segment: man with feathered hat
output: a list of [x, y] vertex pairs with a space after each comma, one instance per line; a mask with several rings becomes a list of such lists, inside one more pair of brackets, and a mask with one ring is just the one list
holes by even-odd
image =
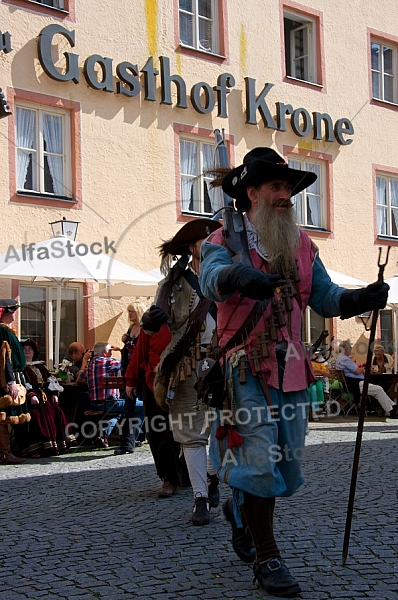
[[325, 319], [340, 315], [346, 318], [377, 308], [384, 308], [389, 285], [377, 282], [359, 290], [346, 290], [332, 283], [319, 257], [317, 248], [310, 238], [298, 228], [291, 197], [314, 184], [316, 177], [315, 173], [290, 168], [283, 158], [271, 148], [259, 147], [246, 154], [242, 164], [230, 171], [221, 182], [224, 192], [235, 200], [237, 216], [241, 215], [243, 233], [238, 251], [231, 248], [232, 232], [215, 231], [203, 244], [200, 283], [204, 296], [218, 302], [217, 327], [219, 344], [226, 364], [230, 408], [234, 414], [227, 425], [222, 420], [222, 410], [214, 426], [215, 435], [211, 436], [210, 455], [220, 479], [231, 486], [234, 496], [223, 505], [224, 512], [232, 527], [233, 548], [241, 558], [249, 562], [253, 556], [250, 537], [245, 535], [244, 522], [248, 526], [255, 548], [254, 574], [258, 584], [271, 594], [281, 597], [293, 597], [300, 593], [300, 586], [283, 561], [273, 533], [273, 517], [276, 498], [293, 494], [304, 482], [301, 469], [308, 415], [308, 385], [314, 380], [309, 358], [301, 339], [302, 317], [308, 305]]
[[[200, 259], [200, 247], [203, 240], [220, 226], [218, 222], [205, 218], [199, 218], [185, 224], [172, 238], [160, 245], [161, 268], [166, 277], [160, 283], [155, 299], [155, 303], [142, 317], [142, 327], [148, 333], [157, 332], [163, 324], [167, 323], [172, 334], [171, 341], [162, 353], [154, 386], [154, 396], [158, 403], [168, 408], [174, 438], [182, 448], [194, 494], [194, 507], [192, 517], [192, 523], [199, 526], [208, 524], [210, 506], [217, 506], [219, 502], [218, 479], [206, 453], [209, 431], [206, 421], [205, 406], [197, 401], [197, 394], [194, 386], [196, 382], [195, 363], [206, 356], [206, 347], [210, 342], [215, 326], [215, 305], [203, 297], [198, 282]], [[178, 261], [172, 266], [173, 261], [178, 257]]]

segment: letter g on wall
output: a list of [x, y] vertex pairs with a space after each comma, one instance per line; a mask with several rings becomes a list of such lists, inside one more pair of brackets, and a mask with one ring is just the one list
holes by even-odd
[[52, 56], [52, 51], [53, 39], [55, 35], [59, 34], [65, 37], [73, 48], [75, 45], [75, 32], [66, 29], [60, 25], [54, 24], [45, 27], [39, 34], [38, 51], [39, 59], [44, 71], [49, 77], [58, 81], [73, 81], [79, 84], [79, 79], [78, 60], [79, 56], [73, 53], [65, 52], [63, 54], [66, 60], [66, 72], [62, 73], [55, 67]]

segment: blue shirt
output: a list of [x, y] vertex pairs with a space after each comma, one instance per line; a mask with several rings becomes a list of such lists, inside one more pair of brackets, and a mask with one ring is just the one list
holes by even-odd
[[342, 353], [337, 356], [336, 361], [336, 369], [344, 370], [344, 375], [347, 377], [363, 380], [365, 375], [361, 374], [355, 374], [355, 372], [358, 368], [358, 365], [344, 353]]

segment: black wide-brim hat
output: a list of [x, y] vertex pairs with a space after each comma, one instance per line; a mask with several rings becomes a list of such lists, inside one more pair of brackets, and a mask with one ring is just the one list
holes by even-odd
[[292, 187], [292, 196], [298, 193], [316, 181], [317, 175], [312, 172], [301, 170], [291, 168], [279, 154], [272, 149], [267, 147], [257, 147], [246, 154], [243, 160], [243, 164], [231, 170], [224, 178], [222, 184], [222, 188], [226, 194], [233, 198], [240, 199], [238, 198], [247, 199], [246, 190], [248, 186], [258, 186], [267, 181], [275, 179], [282, 179], [290, 182]]
[[169, 255], [173, 256], [190, 254], [189, 246], [200, 240], [207, 238], [214, 231], [221, 227], [221, 224], [217, 221], [207, 218], [198, 218], [188, 222], [169, 240], [164, 242], [159, 248], [160, 254], [163, 258]]
[[3, 313], [9, 312], [10, 313], [15, 312], [20, 306], [18, 302], [14, 299], [0, 299], [0, 308], [2, 308], [3, 309]]

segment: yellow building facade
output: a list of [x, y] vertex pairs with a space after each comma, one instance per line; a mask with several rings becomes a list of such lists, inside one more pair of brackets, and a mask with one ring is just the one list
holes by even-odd
[[[392, 246], [385, 276], [392, 277], [397, 269], [398, 157], [394, 147], [398, 131], [398, 15], [391, 0], [342, 2], [271, 0], [264, 2], [225, 0], [149, 0], [103, 3], [84, 0], [0, 0], [0, 84], [4, 97], [0, 122], [0, 196], [3, 223], [0, 253], [52, 237], [49, 223], [64, 218], [79, 222], [77, 241], [90, 247], [94, 242], [125, 263], [146, 272], [159, 266], [157, 245], [172, 236], [185, 221], [216, 212], [222, 200], [210, 187], [206, 170], [215, 165], [215, 129], [224, 130], [231, 164], [240, 164], [246, 152], [256, 146], [271, 146], [296, 168], [315, 170], [318, 182], [295, 199], [298, 221], [318, 246], [326, 268], [369, 282], [376, 280], [379, 247]], [[107, 300], [90, 296], [99, 286], [74, 280], [62, 288], [61, 356], [69, 342], [79, 339], [88, 347], [96, 340], [107, 339], [117, 346], [127, 326], [125, 307], [132, 298]], [[19, 336], [36, 338], [46, 349], [47, 363], [53, 360], [54, 282], [21, 280], [0, 278], [1, 296], [21, 298]], [[325, 325], [333, 336], [363, 342], [363, 326], [359, 320], [322, 322], [315, 314], [306, 314], [306, 340], [310, 342]], [[391, 311], [383, 311], [377, 336], [388, 343], [394, 329]]]

